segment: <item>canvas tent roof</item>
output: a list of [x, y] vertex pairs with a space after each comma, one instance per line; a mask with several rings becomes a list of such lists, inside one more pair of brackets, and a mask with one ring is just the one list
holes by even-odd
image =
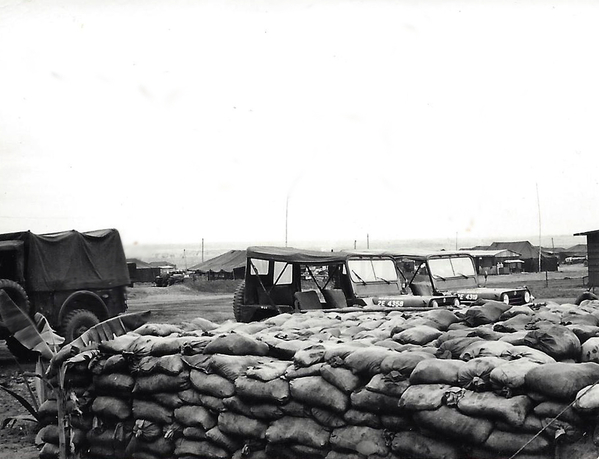
[[230, 251], [206, 261], [193, 266], [189, 269], [204, 273], [209, 272], [227, 272], [231, 273], [234, 269], [243, 268], [246, 266], [246, 250], [230, 250]]
[[[529, 241], [517, 241], [515, 242], [493, 242], [489, 247], [489, 249], [506, 249], [511, 250], [520, 254], [520, 258], [525, 259], [538, 259], [539, 252], [539, 248], [537, 246], [533, 246]], [[545, 251], [542, 251], [542, 257], [552, 256], [551, 254]]]

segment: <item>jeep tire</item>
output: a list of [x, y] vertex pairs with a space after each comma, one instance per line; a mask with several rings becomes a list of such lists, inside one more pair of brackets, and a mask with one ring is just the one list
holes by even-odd
[[97, 316], [89, 310], [83, 309], [77, 309], [68, 313], [64, 318], [62, 322], [62, 332], [66, 343], [73, 341], [89, 329], [96, 325], [100, 322]]
[[247, 323], [251, 321], [251, 314], [249, 314], [247, 308], [244, 307], [245, 281], [242, 281], [235, 291], [233, 299], [233, 308], [234, 316], [237, 322], [242, 322]]

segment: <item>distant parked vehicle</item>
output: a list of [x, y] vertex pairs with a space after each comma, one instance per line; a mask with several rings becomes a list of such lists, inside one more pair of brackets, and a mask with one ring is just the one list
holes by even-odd
[[425, 254], [393, 254], [393, 258], [397, 261], [399, 268], [404, 274], [408, 280], [408, 285], [415, 294], [452, 294], [457, 295], [461, 303], [470, 304], [487, 300], [494, 300], [515, 305], [525, 304], [533, 300], [530, 290], [525, 286], [517, 288], [497, 287], [488, 287], [479, 285], [477, 272], [474, 261], [470, 255], [460, 252], [446, 252], [442, 251]]

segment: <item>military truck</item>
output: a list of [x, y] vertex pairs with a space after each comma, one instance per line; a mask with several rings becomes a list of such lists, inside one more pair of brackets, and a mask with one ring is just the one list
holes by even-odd
[[312, 309], [377, 308], [393, 308], [404, 309], [460, 306], [456, 295], [414, 295], [406, 290], [407, 280], [397, 268], [391, 256], [374, 252], [330, 252], [281, 247], [250, 247], [246, 250], [247, 260], [245, 279], [235, 293], [233, 303], [234, 317], [240, 322], [259, 320], [282, 313], [294, 313]]
[[[51, 325], [68, 343], [99, 322], [127, 311], [127, 299], [126, 288], [130, 283], [127, 264], [119, 232], [113, 228], [87, 232], [68, 231], [46, 234], [35, 234], [29, 231], [0, 234], [0, 286], [20, 308], [33, 318], [36, 312], [43, 314]], [[9, 345], [14, 342], [0, 320], [0, 339], [5, 339]]]
[[473, 258], [465, 252], [449, 252], [442, 251], [426, 253], [396, 253], [391, 255], [397, 262], [400, 269], [408, 280], [408, 286], [415, 294], [444, 294], [457, 295], [462, 304], [472, 304], [488, 300], [494, 300], [513, 305], [521, 305], [531, 302], [533, 298], [529, 289], [525, 286], [515, 288], [507, 287], [488, 287], [479, 285], [478, 276]]

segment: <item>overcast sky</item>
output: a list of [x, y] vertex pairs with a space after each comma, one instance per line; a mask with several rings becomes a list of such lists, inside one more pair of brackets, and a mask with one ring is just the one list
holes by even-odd
[[519, 236], [539, 233], [539, 201], [543, 234], [567, 234], [599, 228], [599, 58], [599, 6], [598, 2], [376, 1], [263, 1], [0, 0], [0, 232], [30, 229], [35, 232], [118, 228], [125, 243], [176, 243], [194, 241], [285, 241], [286, 225], [289, 242], [314, 239], [388, 239]]

